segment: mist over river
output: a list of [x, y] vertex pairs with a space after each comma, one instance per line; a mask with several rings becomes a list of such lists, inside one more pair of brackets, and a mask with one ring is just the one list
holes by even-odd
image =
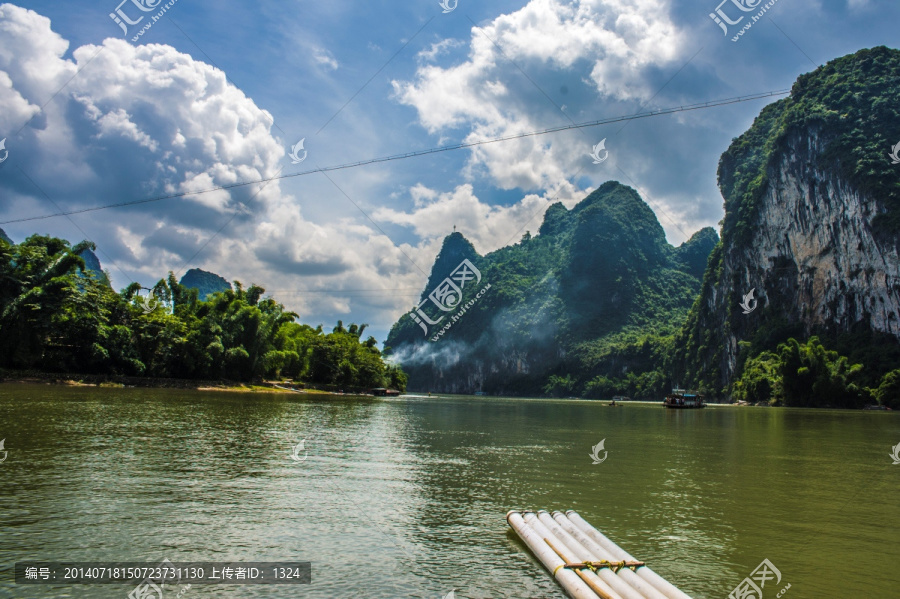
[[[790, 583], [784, 598], [896, 598], [900, 592], [900, 469], [888, 454], [900, 441], [898, 413], [712, 406], [703, 410], [666, 410], [658, 404], [632, 403], [614, 409], [599, 401], [448, 397], [364, 398], [3, 384], [0, 388], [0, 435], [8, 458], [0, 465], [0, 598], [125, 598], [134, 585], [16, 585], [12, 577], [16, 561], [310, 561], [313, 583], [304, 586], [192, 585], [183, 598], [441, 598], [454, 589], [457, 599], [518, 598], [565, 598], [565, 594], [510, 530], [504, 516], [512, 508], [575, 509], [591, 524], [695, 599], [723, 599], [766, 558], [782, 573], [780, 584], [764, 591], [767, 599]], [[608, 458], [596, 465], [588, 454], [603, 439]], [[299, 461], [290, 458], [300, 441], [304, 441]]]

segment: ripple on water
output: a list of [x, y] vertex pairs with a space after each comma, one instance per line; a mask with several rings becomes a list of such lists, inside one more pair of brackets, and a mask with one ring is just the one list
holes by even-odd
[[[836, 572], [819, 566], [835, 555], [879, 555], [884, 564], [897, 562], [900, 515], [882, 458], [898, 429], [891, 418], [846, 418], [810, 411], [720, 409], [675, 415], [650, 404], [611, 411], [589, 402], [522, 402], [505, 399], [395, 399], [384, 401], [134, 390], [0, 387], [0, 420], [11, 459], [0, 466], [0, 569], [24, 559], [125, 561], [306, 560], [313, 562], [313, 585], [300, 589], [266, 586], [193, 586], [184, 598], [369, 597], [441, 597], [454, 588], [459, 599], [566, 597], [505, 523], [505, 513], [512, 508], [577, 509], [585, 519], [696, 598], [724, 596], [765, 557], [777, 565], [798, 596], [892, 597], [896, 583], [885, 570]], [[19, 587], [0, 581], [0, 597], [123, 598], [126, 587]], [[587, 453], [603, 438], [610, 458], [595, 466]], [[298, 441], [305, 440], [303, 462], [289, 458]], [[841, 444], [832, 443], [839, 423]]]

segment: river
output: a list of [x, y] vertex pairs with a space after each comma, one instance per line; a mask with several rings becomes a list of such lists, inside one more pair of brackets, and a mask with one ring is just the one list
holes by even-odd
[[[441, 598], [453, 590], [457, 599], [518, 598], [565, 598], [564, 593], [509, 529], [504, 516], [509, 509], [573, 509], [617, 543], [695, 599], [723, 599], [766, 558], [783, 577], [765, 589], [764, 599], [790, 584], [784, 598], [845, 597], [873, 599], [900, 597], [900, 468], [888, 455], [900, 439], [900, 414], [889, 413], [712, 406], [704, 410], [675, 411], [637, 402], [611, 409], [605, 402], [462, 397], [363, 398], [6, 384], [0, 387], [0, 435], [8, 455], [0, 467], [0, 598], [125, 598], [134, 585], [16, 585], [12, 573], [16, 561], [311, 561], [311, 585], [196, 585], [181, 591], [184, 598]], [[595, 465], [589, 453], [603, 439], [606, 459]], [[290, 457], [298, 442], [305, 441], [296, 461]]]

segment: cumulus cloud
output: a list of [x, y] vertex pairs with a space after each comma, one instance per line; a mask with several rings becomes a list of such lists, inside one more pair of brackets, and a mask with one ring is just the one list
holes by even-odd
[[[567, 95], [569, 87], [587, 86], [593, 93], [581, 103], [595, 119], [597, 100], [612, 102], [648, 100], [657, 90], [653, 75], [658, 69], [678, 63], [685, 51], [684, 35], [670, 20], [664, 6], [653, 0], [531, 0], [524, 8], [472, 29], [467, 60], [443, 68], [424, 59], [412, 81], [392, 81], [396, 100], [416, 109], [420, 124], [431, 133], [444, 134], [447, 130], [464, 129], [466, 143], [511, 136], [570, 122], [571, 101], [564, 115], [554, 97], [559, 88]], [[503, 189], [519, 188], [528, 191], [551, 189], [576, 171], [573, 167], [583, 156], [587, 138], [582, 133], [549, 138], [531, 137], [473, 148], [467, 172], [471, 178], [484, 173]], [[452, 44], [434, 44], [419, 56], [431, 60]], [[556, 81], [561, 77], [570, 83], [560, 86]]]
[[[8, 135], [11, 160], [28, 178], [7, 167], [3, 174], [4, 201], [0, 205], [0, 221], [49, 212], [41, 194], [46, 193], [65, 210], [188, 192], [202, 192], [220, 186], [276, 176], [285, 164], [285, 146], [272, 133], [273, 116], [228, 82], [222, 71], [164, 44], [132, 45], [117, 38], [77, 48], [66, 59], [69, 43], [51, 29], [51, 21], [31, 10], [3, 3], [0, 9], [0, 137]], [[287, 296], [289, 307], [300, 312], [349, 312], [350, 300], [340, 289], [420, 286], [424, 277], [383, 234], [349, 220], [324, 227], [305, 221], [297, 199], [282, 190], [279, 180], [88, 214], [82, 221], [107, 255], [128, 273], [146, 283], [170, 270], [200, 266], [233, 278], [281, 289], [329, 287], [337, 293]], [[385, 294], [369, 304], [385, 320], [398, 311], [399, 299]], [[78, 236], [64, 219], [23, 223], [22, 232], [59, 225], [70, 239]], [[315, 60], [334, 69], [338, 63], [324, 51]], [[420, 254], [422, 248], [405, 248], [427, 265], [432, 258]], [[120, 286], [127, 284], [114, 269], [114, 282]]]

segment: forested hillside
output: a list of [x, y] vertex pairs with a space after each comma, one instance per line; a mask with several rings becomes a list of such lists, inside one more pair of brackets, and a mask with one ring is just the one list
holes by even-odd
[[63, 239], [34, 235], [16, 246], [0, 239], [0, 368], [58, 373], [107, 374], [195, 379], [257, 380], [266, 377], [288, 377], [313, 383], [359, 387], [405, 387], [405, 374], [397, 367], [384, 364], [375, 337], [362, 338], [366, 325], [343, 326], [340, 321], [331, 333], [296, 322], [296, 316], [273, 299], [263, 297], [265, 290], [253, 284], [246, 289], [236, 280], [233, 289], [213, 294], [205, 301], [198, 299], [198, 290], [179, 284], [171, 273], [153, 287], [152, 294], [140, 296], [141, 285], [135, 282], [117, 294], [98, 273], [87, 269], [82, 254], [95, 248], [87, 241], [73, 247]]
[[[889, 155], [900, 137], [900, 51], [880, 46], [837, 59], [798, 79], [789, 97], [766, 106], [747, 132], [734, 140], [719, 162], [718, 179], [725, 207], [721, 243], [713, 230], [704, 228], [678, 249], [668, 245], [654, 214], [633, 189], [609, 181], [570, 211], [558, 204], [547, 209], [538, 236], [525, 235], [519, 243], [481, 257], [460, 234], [448, 235], [420, 301], [428, 308], [430, 295], [465, 257], [480, 269], [484, 280], [464, 292], [465, 313], [436, 342], [423, 338], [420, 324], [408, 314], [395, 323], [388, 340], [395, 357], [409, 369], [411, 387], [423, 390], [508, 394], [607, 397], [618, 394], [658, 400], [672, 384], [694, 387], [714, 399], [736, 399], [780, 405], [858, 407], [874, 401], [900, 406], [900, 169]], [[491, 292], [472, 304], [473, 293], [487, 282]]]
[[420, 301], [426, 301], [430, 293], [466, 258], [483, 275], [479, 285], [465, 287], [462, 306], [473, 299], [478, 291], [489, 283], [491, 288], [438, 340], [431, 342], [411, 316], [404, 316], [394, 325], [386, 343], [410, 375], [410, 388], [437, 391], [570, 395], [602, 397], [615, 390], [639, 396], [654, 396], [670, 385], [663, 361], [698, 291], [706, 257], [719, 239], [712, 229], [703, 229], [677, 249], [668, 244], [653, 212], [632, 188], [609, 181], [569, 211], [559, 202], [548, 209], [536, 237], [527, 232], [518, 243], [482, 257], [459, 232], [447, 236]]

